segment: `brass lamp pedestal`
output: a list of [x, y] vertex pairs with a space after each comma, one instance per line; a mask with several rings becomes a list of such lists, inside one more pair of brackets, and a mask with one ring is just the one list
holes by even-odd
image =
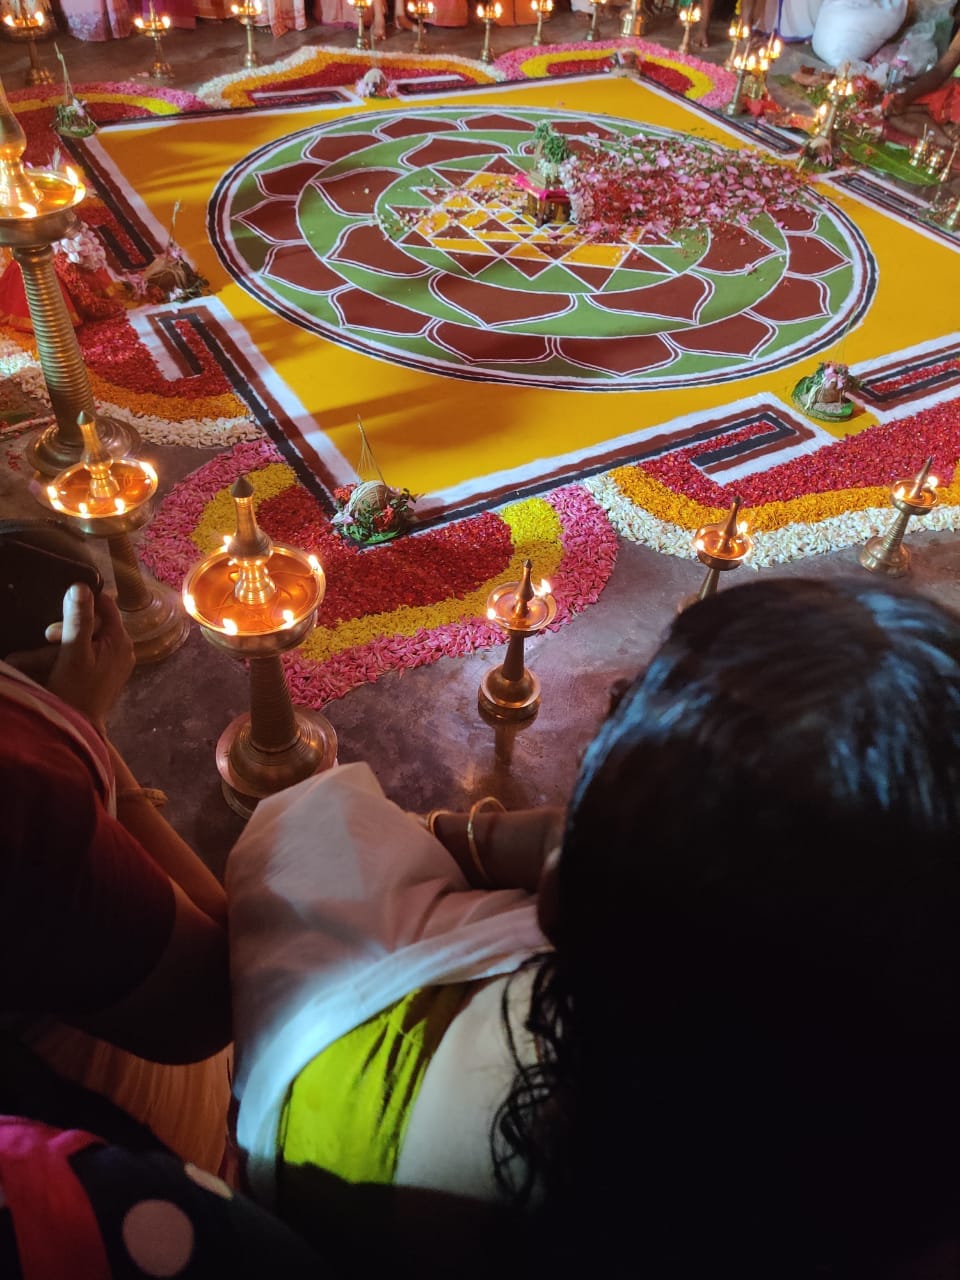
[[223, 794], [232, 810], [249, 818], [259, 801], [336, 764], [337, 738], [334, 728], [320, 712], [293, 706], [279, 655], [299, 645], [315, 625], [317, 609], [325, 592], [325, 576], [317, 559], [291, 547], [274, 544], [258, 527], [253, 509], [253, 488], [244, 476], [230, 488], [236, 511], [236, 532], [223, 546], [190, 571], [183, 584], [183, 602], [209, 642], [237, 657], [250, 659], [250, 712], [234, 719], [220, 735], [215, 753]]
[[930, 475], [933, 457], [927, 457], [919, 474], [913, 480], [901, 481], [891, 490], [891, 501], [898, 513], [886, 534], [874, 536], [866, 543], [859, 556], [860, 563], [867, 571], [880, 573], [892, 578], [898, 578], [907, 574], [910, 566], [910, 551], [902, 542], [909, 520], [914, 516], [926, 515], [938, 504], [937, 477]]
[[37, 495], [87, 536], [106, 538], [117, 588], [117, 602], [125, 628], [132, 641], [138, 666], [162, 660], [181, 646], [189, 635], [189, 624], [175, 592], [143, 573], [129, 535], [149, 521], [151, 502], [157, 487], [157, 474], [148, 463], [133, 459], [115, 459], [105, 448], [92, 418], [81, 417], [79, 426], [85, 446], [81, 462], [65, 469]]
[[535, 46], [540, 46], [543, 42], [542, 28], [544, 17], [548, 16], [552, 13], [554, 6], [554, 0], [531, 0], [531, 9], [537, 16], [536, 28], [532, 43]]
[[[10, 249], [23, 274], [24, 289], [37, 344], [39, 360], [56, 421], [27, 446], [26, 455], [34, 469], [51, 478], [80, 460], [85, 443], [77, 424], [80, 414], [91, 419], [95, 411], [89, 379], [54, 267], [52, 244], [78, 229], [75, 207], [83, 200], [86, 190], [72, 170], [38, 170], [23, 165], [26, 138], [0, 87], [0, 245]], [[113, 419], [102, 419], [100, 437], [110, 452], [117, 455], [134, 453], [140, 442], [137, 432]]]
[[543, 630], [556, 616], [556, 601], [545, 582], [538, 592], [531, 584], [531, 560], [526, 560], [521, 581], [504, 584], [493, 591], [488, 602], [487, 617], [508, 633], [507, 651], [503, 663], [483, 676], [478, 692], [478, 705], [482, 714], [495, 720], [520, 721], [532, 718], [537, 712], [541, 698], [540, 681], [524, 666], [524, 646], [526, 638]]
[[332, 766], [336, 761], [338, 742], [333, 725], [319, 712], [305, 708], [293, 708], [279, 654], [250, 658], [250, 712], [236, 717], [221, 734], [216, 747], [216, 764], [221, 777], [221, 788], [228, 805], [242, 817], [249, 818], [260, 800]]

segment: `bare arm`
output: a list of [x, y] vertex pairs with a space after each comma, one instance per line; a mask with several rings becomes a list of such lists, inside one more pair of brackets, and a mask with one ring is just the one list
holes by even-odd
[[433, 831], [455, 859], [468, 882], [475, 887], [525, 888], [532, 892], [537, 891], [547, 855], [560, 843], [564, 822], [564, 811], [558, 808], [544, 807], [536, 809], [512, 811], [508, 813], [485, 810], [476, 815], [473, 827], [476, 849], [487, 878], [485, 882], [470, 853], [467, 837], [468, 813], [441, 813], [436, 819]]
[[960, 63], [960, 33], [953, 40], [946, 51], [932, 68], [922, 74], [907, 87], [894, 93], [888, 101], [886, 109], [886, 114], [898, 114], [920, 97], [939, 88], [953, 73]]

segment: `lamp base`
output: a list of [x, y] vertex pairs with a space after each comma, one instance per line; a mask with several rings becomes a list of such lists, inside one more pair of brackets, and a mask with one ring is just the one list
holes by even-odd
[[245, 819], [251, 816], [259, 801], [336, 764], [338, 743], [335, 729], [322, 713], [300, 707], [293, 709], [298, 734], [293, 743], [282, 751], [266, 751], [251, 742], [251, 716], [247, 712], [235, 718], [221, 734], [216, 747], [216, 761], [224, 797], [230, 808]]
[[525, 667], [520, 678], [513, 680], [504, 677], [502, 665], [484, 675], [478, 690], [478, 706], [482, 714], [495, 720], [520, 721], [531, 718], [537, 714], [541, 699], [541, 687], [538, 678]]
[[134, 609], [124, 609], [121, 605], [120, 612], [124, 627], [133, 642], [136, 665], [144, 665], [161, 661], [181, 647], [189, 636], [190, 622], [183, 610], [180, 595], [168, 587], [144, 575], [143, 584], [149, 594], [149, 599], [144, 606]]
[[[55, 477], [67, 468], [80, 462], [84, 447], [82, 436], [76, 431], [77, 440], [64, 439], [59, 423], [53, 423], [28, 444], [24, 452], [27, 460], [35, 470], [46, 476]], [[141, 438], [134, 428], [119, 420], [105, 415], [97, 415], [98, 434], [104, 445], [115, 458], [136, 455], [141, 445]]]
[[878, 535], [870, 539], [864, 546], [859, 555], [860, 564], [869, 571], [879, 573], [892, 578], [901, 578], [909, 572], [910, 562], [910, 549], [901, 543], [891, 550], [884, 551], [884, 536]]

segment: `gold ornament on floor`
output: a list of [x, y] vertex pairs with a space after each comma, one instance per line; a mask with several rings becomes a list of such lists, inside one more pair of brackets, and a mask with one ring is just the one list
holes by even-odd
[[253, 486], [242, 476], [230, 487], [236, 511], [236, 528], [219, 549], [189, 571], [183, 585], [183, 599], [187, 612], [199, 625], [206, 640], [236, 657], [249, 660], [250, 711], [232, 721], [217, 740], [216, 760], [224, 796], [232, 810], [248, 818], [260, 800], [328, 768], [336, 762], [337, 736], [330, 722], [317, 711], [293, 706], [280, 655], [300, 644], [316, 624], [317, 609], [325, 594], [325, 575], [317, 558], [294, 548], [276, 544], [258, 527], [253, 507]]
[[261, 0], [240, 0], [240, 3], [232, 3], [230, 7], [231, 14], [246, 29], [246, 48], [243, 63], [244, 68], [252, 68], [259, 65], [259, 58], [255, 51], [253, 42], [255, 25], [263, 10]]
[[910, 553], [902, 541], [909, 520], [914, 516], [928, 515], [938, 504], [937, 488], [939, 479], [930, 473], [933, 459], [928, 457], [916, 477], [898, 482], [891, 491], [891, 502], [898, 512], [886, 534], [872, 537], [862, 550], [859, 557], [861, 565], [869, 571], [881, 573], [890, 577], [902, 577], [909, 571]]
[[556, 602], [546, 579], [534, 588], [531, 579], [532, 563], [528, 558], [525, 562], [521, 581], [504, 584], [496, 588], [488, 598], [487, 619], [508, 633], [507, 653], [502, 664], [484, 676], [478, 691], [478, 703], [481, 712], [495, 720], [525, 720], [535, 716], [541, 700], [540, 681], [524, 666], [524, 645], [527, 637], [539, 633], [552, 622], [556, 614]]
[[694, 540], [694, 549], [699, 560], [708, 570], [698, 593], [681, 603], [681, 610], [698, 601], [703, 601], [717, 592], [720, 573], [733, 570], [740, 567], [753, 548], [753, 541], [749, 534], [749, 524], [745, 521], [737, 521], [742, 501], [738, 497], [733, 500], [730, 512], [725, 521], [702, 526], [697, 530]]
[[542, 44], [543, 40], [542, 35], [542, 26], [544, 17], [548, 17], [552, 14], [554, 7], [554, 0], [531, 0], [531, 9], [537, 16], [536, 30], [532, 42], [533, 46], [538, 46]]
[[679, 20], [683, 25], [684, 30], [679, 52], [686, 55], [689, 51], [690, 37], [693, 26], [701, 21], [701, 8], [696, 4], [683, 6], [678, 13]]
[[484, 38], [480, 60], [485, 63], [489, 63], [493, 61], [490, 42], [491, 26], [500, 19], [504, 10], [498, 0], [483, 0], [477, 4], [476, 11], [477, 18], [484, 24]]
[[173, 70], [163, 55], [162, 37], [170, 30], [171, 20], [167, 14], [157, 14], [152, 0], [150, 0], [148, 17], [137, 16], [133, 18], [134, 25], [138, 32], [153, 39], [154, 45], [154, 61], [148, 74], [152, 80], [170, 80], [173, 76]]
[[53, 83], [54, 75], [40, 63], [36, 45], [37, 36], [48, 34], [50, 27], [50, 20], [44, 9], [39, 6], [32, 11], [28, 10], [22, 0], [12, 0], [11, 10], [4, 15], [3, 22], [8, 35], [13, 39], [27, 42], [29, 57], [29, 65], [24, 78], [25, 85], [30, 86]]
[[407, 0], [407, 12], [410, 17], [414, 18], [417, 24], [417, 35], [414, 47], [414, 52], [422, 52], [424, 45], [424, 22], [433, 17], [435, 10], [432, 0]]
[[373, 0], [348, 0], [349, 4], [356, 9], [357, 17], [357, 36], [355, 44], [358, 50], [365, 50], [370, 48], [370, 42], [366, 35], [365, 22], [365, 15], [373, 6]]
[[[52, 244], [77, 232], [79, 225], [75, 210], [87, 193], [79, 175], [69, 167], [40, 169], [23, 164], [26, 141], [24, 131], [11, 110], [0, 83], [0, 245], [10, 249], [23, 274], [24, 287], [40, 363], [56, 422], [27, 446], [26, 454], [31, 465], [46, 476], [54, 476], [80, 460], [85, 445], [77, 424], [80, 414], [93, 418], [95, 409], [89, 378], [54, 266]], [[140, 442], [136, 431], [112, 419], [100, 418], [100, 434], [109, 450], [117, 455], [133, 453]]]
[[593, 42], [597, 40], [598, 36], [600, 11], [605, 7], [607, 0], [589, 0], [593, 11], [590, 26], [587, 33], [587, 40]]
[[148, 462], [131, 458], [114, 458], [104, 446], [93, 419], [82, 415], [78, 424], [85, 445], [82, 460], [61, 473], [38, 494], [57, 514], [63, 516], [86, 536], [107, 539], [117, 590], [117, 600], [124, 626], [133, 643], [137, 664], [160, 661], [180, 647], [189, 635], [189, 626], [176, 593], [143, 573], [129, 535], [148, 522], [158, 481], [156, 471]]

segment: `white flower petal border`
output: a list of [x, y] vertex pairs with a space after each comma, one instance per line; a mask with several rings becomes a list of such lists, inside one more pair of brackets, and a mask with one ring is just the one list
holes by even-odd
[[[195, 94], [210, 107], [218, 109], [229, 109], [231, 104], [223, 95], [224, 90], [235, 84], [249, 81], [254, 77], [278, 77], [316, 59], [318, 54], [332, 55], [343, 61], [353, 58], [361, 65], [365, 56], [359, 51], [332, 46], [312, 45], [303, 48], [285, 58], [272, 63], [219, 76], [205, 82], [196, 89]], [[368, 51], [369, 58], [376, 67], [391, 62], [410, 62], [414, 59], [426, 67], [436, 65], [438, 72], [451, 65], [482, 72], [497, 82], [505, 80], [505, 73], [494, 66], [458, 55], [438, 55]], [[328, 87], [352, 90], [352, 84]], [[358, 65], [357, 80], [363, 74]]]
[[[859, 545], [888, 529], [893, 515], [890, 507], [865, 509], [828, 517], [820, 521], [794, 522], [774, 531], [754, 533], [754, 549], [746, 563], [755, 570]], [[638, 507], [627, 498], [609, 476], [601, 475], [584, 480], [585, 486], [607, 514], [614, 528], [620, 536], [659, 552], [687, 559], [695, 559], [693, 531], [661, 519]], [[919, 522], [916, 528], [932, 532], [960, 532], [960, 506], [944, 505], [936, 508]]]

